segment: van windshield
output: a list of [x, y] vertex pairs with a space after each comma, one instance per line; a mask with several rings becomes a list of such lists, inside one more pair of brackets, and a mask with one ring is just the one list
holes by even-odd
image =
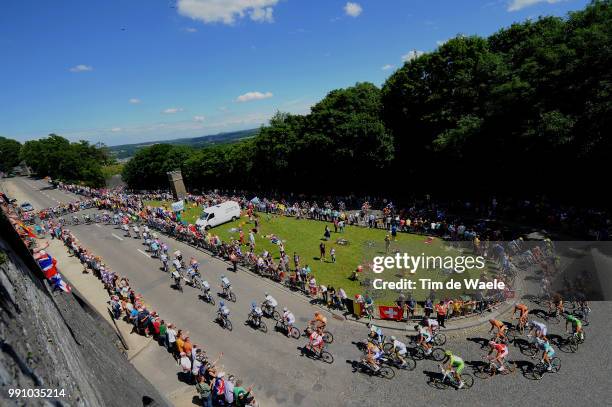
[[202, 212], [201, 216], [200, 214], [200, 219], [205, 220], [207, 220], [209, 216], [210, 215], [211, 215], [210, 213], [206, 212]]

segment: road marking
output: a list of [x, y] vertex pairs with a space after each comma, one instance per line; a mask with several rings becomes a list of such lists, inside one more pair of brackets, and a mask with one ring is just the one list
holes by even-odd
[[140, 253], [149, 258], [151, 258], [150, 255], [140, 249], [137, 249]]
[[101, 228], [101, 226], [100, 225], [96, 223], [95, 225], [96, 227]]
[[120, 237], [113, 233], [112, 232], [112, 236], [121, 241], [125, 240], [124, 239]]

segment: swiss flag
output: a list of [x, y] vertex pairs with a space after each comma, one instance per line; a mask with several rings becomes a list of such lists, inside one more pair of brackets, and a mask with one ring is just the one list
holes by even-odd
[[400, 307], [394, 306], [379, 306], [379, 314], [381, 319], [392, 320], [398, 320], [398, 321], [402, 319], [402, 310]]

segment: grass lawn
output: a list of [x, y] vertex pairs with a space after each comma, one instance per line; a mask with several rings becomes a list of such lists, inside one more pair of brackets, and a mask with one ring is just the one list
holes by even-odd
[[[435, 281], [446, 281], [450, 276], [441, 270], [421, 270], [414, 274], [410, 274], [401, 270], [387, 270], [380, 274], [374, 274], [367, 265], [371, 264], [373, 256], [386, 254], [384, 242], [386, 231], [379, 229], [372, 229], [354, 226], [346, 226], [344, 233], [334, 233], [333, 224], [329, 223], [332, 232], [330, 241], [326, 241], [327, 261], [319, 261], [319, 245], [323, 237], [325, 222], [259, 214], [260, 220], [260, 228], [256, 238], [256, 252], [261, 253], [265, 248], [278, 260], [279, 252], [277, 246], [271, 242], [269, 236], [273, 234], [283, 241], [293, 267], [293, 252], [297, 252], [301, 260], [301, 264], [309, 264], [318, 283], [337, 288], [343, 287], [349, 296], [368, 293], [373, 296], [378, 304], [389, 304], [396, 300], [399, 290], [374, 290], [371, 285], [363, 286], [358, 282], [349, 280], [351, 273], [360, 263], [365, 266], [360, 280], [381, 278], [387, 281], [396, 281], [402, 278], [417, 280], [421, 278], [429, 278]], [[440, 256], [454, 256], [462, 254], [458, 249], [452, 248], [440, 239], [435, 239], [429, 244], [424, 243], [428, 237], [398, 232], [397, 241], [391, 242], [389, 254], [407, 252], [413, 255]], [[239, 233], [233, 229], [241, 228], [245, 229], [245, 240], [248, 240], [248, 232], [253, 226], [245, 216], [241, 219], [218, 226], [209, 231], [225, 241], [231, 238], [238, 238]], [[183, 219], [193, 224], [201, 212], [201, 208], [189, 206], [183, 214]], [[462, 280], [469, 277], [478, 277], [482, 271], [475, 269], [451, 276], [456, 280]], [[411, 293], [418, 299], [430, 292], [419, 287]], [[169, 207], [170, 202], [146, 201], [146, 205]], [[439, 296], [449, 295], [455, 297], [464, 291], [445, 292], [447, 290], [437, 290]], [[332, 263], [328, 255], [333, 246], [336, 250], [336, 263]], [[343, 246], [335, 243], [340, 238], [348, 240], [351, 244]]]

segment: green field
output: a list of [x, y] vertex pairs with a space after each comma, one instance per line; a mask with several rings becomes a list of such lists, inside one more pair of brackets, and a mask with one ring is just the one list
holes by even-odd
[[[415, 279], [426, 277], [436, 281], [445, 281], [449, 276], [441, 271], [432, 270], [422, 271], [412, 275], [405, 273], [388, 271], [375, 275], [368, 267], [373, 256], [386, 254], [384, 240], [387, 232], [380, 229], [372, 229], [354, 226], [347, 226], [343, 233], [334, 233], [333, 224], [328, 223], [332, 231], [330, 240], [326, 242], [327, 261], [319, 261], [319, 245], [322, 240], [326, 222], [307, 220], [299, 220], [290, 217], [272, 216], [259, 213], [260, 227], [256, 239], [256, 252], [261, 253], [265, 248], [278, 260], [279, 254], [278, 247], [270, 241], [269, 235], [273, 234], [283, 241], [293, 267], [293, 253], [295, 252], [301, 257], [301, 264], [309, 264], [318, 283], [337, 288], [343, 287], [349, 296], [368, 293], [374, 296], [378, 304], [389, 304], [397, 297], [399, 291], [383, 290], [374, 290], [348, 278], [358, 265], [363, 264], [365, 268], [360, 280], [382, 278], [388, 281], [395, 281], [402, 277]], [[427, 256], [445, 256], [461, 254], [459, 250], [450, 247], [440, 239], [435, 239], [429, 244], [425, 244], [426, 236], [403, 233], [398, 233], [397, 240], [391, 242], [389, 254], [399, 251], [418, 255], [422, 253]], [[248, 231], [254, 227], [246, 216], [236, 221], [224, 224], [209, 230], [225, 241], [231, 238], [238, 239], [239, 233], [236, 229], [242, 228], [245, 232], [245, 241], [248, 241]], [[183, 214], [183, 219], [193, 224], [201, 212], [201, 208], [189, 206]], [[481, 270], [471, 270], [459, 275], [455, 278], [479, 277]], [[146, 205], [169, 207], [169, 202], [147, 201]], [[328, 255], [333, 246], [336, 250], [336, 263], [332, 263]], [[424, 295], [428, 291], [417, 289], [411, 292], [416, 298]], [[344, 246], [334, 243], [340, 238], [348, 240], [349, 244]], [[445, 295], [445, 290], [437, 290], [439, 296]], [[447, 294], [457, 296], [457, 292]]]

